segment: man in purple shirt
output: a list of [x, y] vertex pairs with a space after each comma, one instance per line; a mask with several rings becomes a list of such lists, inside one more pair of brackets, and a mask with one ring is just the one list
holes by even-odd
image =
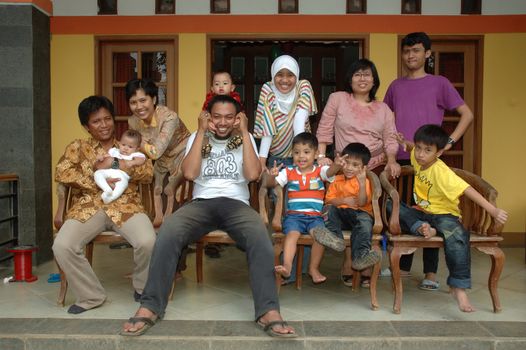
[[[402, 133], [405, 139], [412, 140], [415, 132], [419, 127], [425, 124], [442, 125], [445, 110], [456, 110], [460, 116], [459, 122], [449, 139], [445, 149], [450, 149], [456, 141], [461, 138], [473, 120], [473, 113], [447, 78], [439, 75], [430, 75], [425, 72], [426, 59], [431, 56], [431, 39], [423, 32], [409, 33], [401, 42], [402, 60], [406, 72], [405, 76], [397, 79], [391, 83], [386, 93], [384, 101], [393, 111], [395, 115], [395, 122], [398, 132]], [[420, 285], [421, 290], [436, 290], [440, 287], [436, 279], [436, 274], [438, 267], [438, 248], [425, 248], [423, 254], [425, 278]], [[413, 255], [402, 255], [400, 262], [400, 268], [403, 274], [409, 274], [412, 263]], [[398, 162], [402, 165], [409, 165], [409, 155], [400, 148], [397, 156]]]

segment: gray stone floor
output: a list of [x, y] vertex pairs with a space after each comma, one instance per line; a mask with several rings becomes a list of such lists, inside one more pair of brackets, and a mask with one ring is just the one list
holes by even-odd
[[[472, 349], [526, 349], [526, 268], [523, 248], [506, 248], [506, 263], [499, 285], [503, 311], [497, 315], [492, 312], [491, 301], [486, 285], [490, 262], [488, 257], [476, 251], [472, 251], [473, 287], [468, 296], [478, 311], [470, 314], [460, 312], [449, 294], [445, 283], [447, 272], [442, 254], [439, 270], [440, 290], [435, 292], [421, 291], [416, 287], [421, 277], [421, 253], [416, 254], [412, 277], [404, 279], [404, 301], [401, 315], [392, 313], [392, 295], [389, 277], [380, 277], [378, 288], [380, 310], [372, 311], [369, 306], [370, 300], [367, 288], [353, 292], [339, 281], [340, 254], [326, 254], [321, 270], [329, 277], [325, 284], [313, 285], [306, 275], [302, 290], [297, 290], [291, 285], [283, 287], [280, 296], [282, 314], [298, 331], [301, 337], [291, 341], [275, 341], [258, 329], [253, 322], [253, 309], [244, 254], [233, 247], [226, 247], [219, 259], [205, 258], [204, 283], [198, 286], [195, 277], [195, 255], [188, 255], [188, 269], [184, 273], [184, 279], [177, 284], [174, 300], [169, 303], [165, 320], [156, 325], [145, 337], [130, 339], [117, 335], [122, 323], [136, 311], [138, 304], [133, 301], [131, 282], [126, 276], [132, 269], [131, 249], [111, 250], [106, 246], [96, 246], [93, 266], [108, 294], [108, 301], [101, 307], [77, 316], [67, 314], [66, 309], [55, 305], [59, 287], [58, 283], [47, 283], [48, 274], [57, 271], [52, 262], [41, 265], [32, 272], [40, 278], [35, 283], [12, 283], [0, 285], [0, 349], [132, 349], [144, 347], [194, 349], [245, 349], [250, 345], [251, 349], [320, 349], [413, 349], [425, 347], [431, 349], [453, 348]], [[74, 302], [73, 293], [68, 293], [66, 301], [67, 306]], [[1, 278], [12, 274], [11, 269], [0, 270]]]

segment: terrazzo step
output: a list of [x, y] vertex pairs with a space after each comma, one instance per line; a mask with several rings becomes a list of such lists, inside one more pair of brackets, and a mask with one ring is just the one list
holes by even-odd
[[419, 349], [454, 349], [499, 350], [526, 349], [526, 322], [492, 322], [440, 321], [314, 321], [290, 322], [297, 330], [299, 337], [294, 339], [278, 339], [269, 337], [252, 322], [244, 321], [162, 321], [149, 330], [147, 334], [139, 337], [125, 337], [118, 335], [124, 321], [103, 319], [24, 319], [2, 318], [0, 322], [0, 350], [13, 350], [112, 349], [153, 349], [157, 350], [170, 349], [248, 349], [252, 350], [267, 349], [369, 349]]

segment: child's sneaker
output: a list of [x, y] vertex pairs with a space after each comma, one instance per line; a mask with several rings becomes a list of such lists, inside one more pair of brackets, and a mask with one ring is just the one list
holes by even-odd
[[318, 226], [313, 229], [313, 235], [315, 240], [319, 243], [336, 251], [340, 252], [345, 250], [345, 243], [344, 239], [336, 236], [329, 230], [324, 226]]
[[372, 266], [381, 261], [381, 254], [374, 250], [371, 250], [366, 254], [360, 257], [353, 260], [352, 263], [352, 268], [359, 271], [363, 270], [371, 266]]

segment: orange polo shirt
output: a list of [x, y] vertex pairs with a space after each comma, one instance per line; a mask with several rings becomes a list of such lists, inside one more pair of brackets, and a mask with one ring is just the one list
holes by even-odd
[[[350, 179], [346, 179], [344, 175], [336, 175], [334, 182], [331, 183], [326, 194], [325, 203], [329, 202], [331, 199], [349, 197], [358, 197], [360, 188], [359, 183], [356, 177]], [[367, 212], [372, 216], [372, 194], [371, 185], [369, 179], [366, 179], [366, 190], [367, 200], [366, 204], [362, 207], [357, 206], [351, 207], [344, 204], [337, 207], [341, 208], [346, 208], [359, 209]]]

